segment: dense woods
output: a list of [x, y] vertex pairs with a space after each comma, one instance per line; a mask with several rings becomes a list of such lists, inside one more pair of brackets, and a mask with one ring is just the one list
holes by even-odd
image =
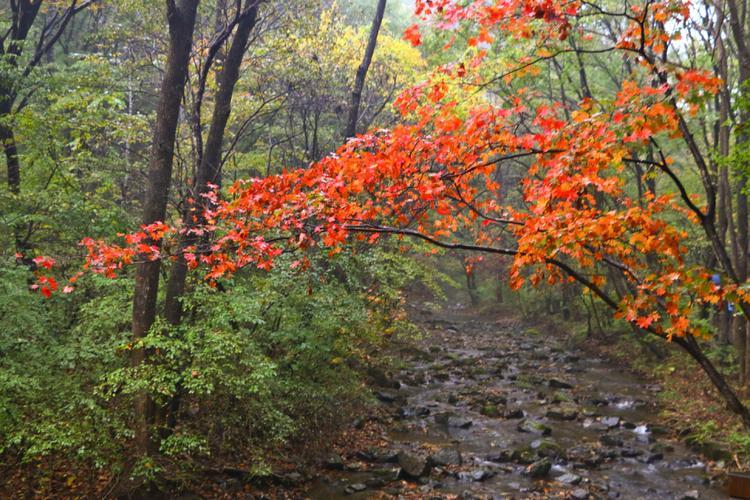
[[207, 494], [207, 476], [240, 473], [254, 489], [281, 482], [276, 468], [285, 460], [314, 467], [336, 439], [374, 405], [369, 384], [400, 364], [392, 349], [419, 338], [412, 311], [425, 300], [447, 304], [463, 293], [469, 314], [485, 319], [489, 311], [547, 320], [591, 349], [617, 346], [614, 353], [687, 400], [685, 380], [701, 380], [703, 408], [675, 403], [690, 435], [723, 441], [741, 469], [750, 455], [750, 214], [748, 210], [750, 141], [750, 27], [747, 0], [414, 0], [110, 0], [11, 0], [0, 7], [0, 127], [6, 183], [0, 192], [0, 462], [10, 496], [157, 496], [186, 490]]

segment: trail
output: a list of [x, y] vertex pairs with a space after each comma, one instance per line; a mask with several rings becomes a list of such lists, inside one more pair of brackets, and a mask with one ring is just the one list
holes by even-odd
[[601, 359], [592, 359], [566, 346], [561, 336], [536, 330], [510, 315], [478, 318], [468, 311], [447, 310], [434, 314], [421, 307], [413, 315], [427, 334], [414, 347], [402, 349], [403, 366], [375, 392], [387, 415], [380, 445], [373, 449], [359, 449], [330, 459], [327, 470], [306, 493], [313, 499], [418, 498], [652, 498], [656, 499], [723, 498], [720, 487], [710, 480], [704, 461], [657, 427], [656, 393], [661, 390]]

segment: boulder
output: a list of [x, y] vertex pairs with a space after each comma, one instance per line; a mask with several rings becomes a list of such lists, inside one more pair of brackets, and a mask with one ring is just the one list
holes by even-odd
[[425, 475], [429, 472], [429, 467], [426, 460], [414, 453], [406, 451], [402, 451], [398, 453], [398, 464], [401, 468], [404, 477], [411, 479], [417, 479]]
[[555, 420], [568, 421], [574, 420], [578, 417], [579, 410], [578, 406], [570, 403], [563, 403], [549, 408], [546, 414], [547, 417]]
[[548, 458], [544, 458], [533, 463], [526, 467], [524, 474], [532, 478], [541, 478], [547, 476], [550, 471], [552, 466], [551, 462]]
[[428, 461], [430, 465], [437, 466], [462, 465], [462, 458], [460, 452], [454, 448], [443, 448], [434, 454], [429, 456]]
[[524, 418], [518, 423], [517, 428], [518, 431], [528, 433], [544, 435], [550, 435], [552, 431], [551, 428], [540, 422], [536, 420], [529, 418]]

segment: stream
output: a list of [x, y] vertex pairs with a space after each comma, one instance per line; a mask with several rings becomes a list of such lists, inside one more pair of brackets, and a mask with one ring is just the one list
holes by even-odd
[[606, 498], [703, 499], [726, 498], [718, 481], [712, 481], [703, 459], [672, 438], [658, 425], [656, 395], [661, 389], [602, 359], [590, 358], [566, 345], [563, 337], [534, 329], [510, 316], [477, 318], [467, 310], [446, 310], [435, 314], [422, 307], [413, 314], [426, 333], [413, 347], [401, 349], [402, 364], [374, 392], [386, 413], [384, 434], [375, 448], [355, 450], [329, 459], [323, 473], [305, 494], [314, 499], [421, 498]]

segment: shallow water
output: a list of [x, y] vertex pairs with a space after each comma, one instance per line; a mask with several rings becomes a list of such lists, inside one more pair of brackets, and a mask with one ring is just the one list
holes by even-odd
[[[725, 498], [720, 486], [711, 482], [703, 460], [678, 443], [651, 431], [658, 412], [654, 402], [657, 388], [601, 359], [591, 359], [564, 346], [558, 336], [529, 333], [527, 326], [517, 320], [498, 318], [478, 320], [464, 313], [433, 315], [422, 312], [420, 321], [428, 332], [417, 348], [404, 357], [404, 368], [394, 375], [402, 387], [386, 390], [398, 400], [384, 404], [395, 418], [387, 425], [386, 447], [378, 452], [408, 451], [424, 457], [443, 449], [458, 449], [462, 459], [460, 465], [436, 466], [424, 477], [407, 481], [394, 480], [399, 464], [344, 458], [344, 462], [358, 471], [330, 471], [313, 483], [307, 495], [316, 499], [360, 499], [404, 495], [412, 497], [511, 498], [549, 497], [608, 498]], [[562, 457], [552, 458], [552, 468], [543, 479], [533, 479], [523, 473], [528, 465], [507, 459], [508, 453], [528, 446], [543, 436], [518, 431], [519, 419], [483, 415], [480, 410], [493, 402], [501, 415], [520, 408], [526, 417], [535, 419], [552, 429], [548, 438], [563, 450]], [[547, 416], [548, 411], [566, 407], [575, 414], [575, 419], [562, 421]], [[445, 424], [446, 413], [453, 417], [450, 424], [470, 424], [467, 429]], [[554, 398], [570, 400], [560, 404], [551, 402]], [[576, 484], [561, 484], [560, 477]]]

